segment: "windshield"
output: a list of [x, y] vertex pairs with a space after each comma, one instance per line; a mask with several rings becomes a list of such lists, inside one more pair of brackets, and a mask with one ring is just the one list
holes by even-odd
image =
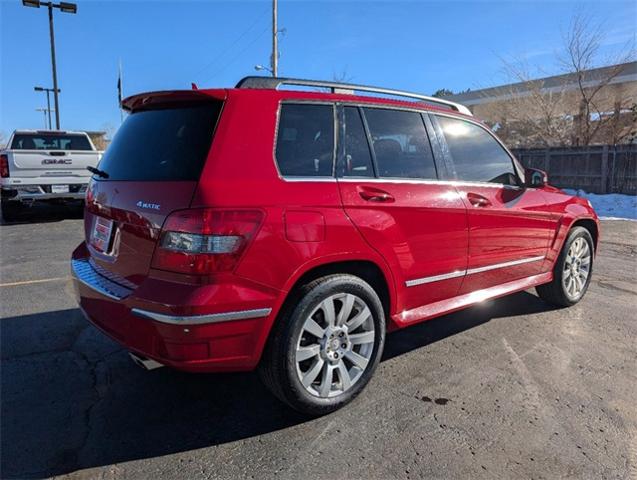
[[127, 118], [116, 134], [112, 142], [107, 149], [99, 165], [100, 169], [108, 174], [108, 180], [123, 181], [166, 181], [171, 180], [194, 181], [198, 180], [212, 142], [213, 133], [221, 107], [220, 101], [185, 107], [147, 110], [134, 113]]
[[32, 133], [26, 134], [15, 134], [12, 142], [11, 149], [18, 150], [86, 150], [92, 150], [91, 144], [86, 136], [80, 134], [76, 134]]

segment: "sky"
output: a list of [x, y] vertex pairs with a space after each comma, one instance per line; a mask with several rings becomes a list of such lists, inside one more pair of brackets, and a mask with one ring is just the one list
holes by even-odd
[[[603, 23], [605, 33], [601, 54], [606, 58], [635, 38], [637, 2], [633, 1], [511, 1], [507, 2], [485, 1], [279, 1], [279, 27], [286, 30], [280, 36], [280, 76], [331, 80], [337, 78], [357, 83], [409, 90], [429, 94], [441, 88], [457, 91], [482, 88], [507, 83], [501, 59], [522, 59], [548, 75], [563, 73], [555, 57], [574, 11], [584, 11], [593, 21]], [[61, 125], [62, 129], [114, 131], [120, 124], [117, 96], [118, 64], [122, 64], [124, 96], [152, 90], [189, 89], [193, 81], [200, 87], [232, 87], [242, 77], [255, 74], [254, 65], [268, 65], [271, 48], [271, 1], [101, 1], [79, 0], [77, 15], [55, 12], [55, 36], [59, 84]], [[43, 128], [43, 113], [35, 110], [46, 106], [45, 94], [32, 90], [35, 85], [52, 87], [48, 23], [46, 9], [27, 8], [18, 0], [0, 0], [0, 133], [6, 137], [17, 128]]]

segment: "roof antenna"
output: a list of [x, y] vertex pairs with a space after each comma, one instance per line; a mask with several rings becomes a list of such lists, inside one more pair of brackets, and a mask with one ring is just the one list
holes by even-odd
[[194, 90], [198, 90], [198, 85], [197, 87], [196, 83], [192, 82], [191, 85], [191, 89]]

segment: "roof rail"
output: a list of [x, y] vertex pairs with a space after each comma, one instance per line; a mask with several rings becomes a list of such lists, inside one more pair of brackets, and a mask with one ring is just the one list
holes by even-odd
[[336, 82], [276, 77], [249, 76], [239, 81], [235, 88], [258, 89], [277, 89], [282, 85], [306, 86], [310, 87], [327, 88], [331, 89], [332, 93], [349, 94], [353, 94], [357, 91], [383, 94], [414, 99], [430, 103], [442, 105], [450, 108], [460, 113], [467, 115], [472, 116], [471, 111], [465, 106], [458, 103], [438, 98], [410, 92], [384, 88]]

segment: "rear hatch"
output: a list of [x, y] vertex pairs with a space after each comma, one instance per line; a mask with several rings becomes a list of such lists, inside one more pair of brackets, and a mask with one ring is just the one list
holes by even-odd
[[133, 111], [119, 129], [100, 162], [99, 167], [108, 177], [93, 175], [87, 195], [87, 211], [85, 217], [85, 232], [93, 266], [99, 272], [115, 281], [131, 288], [137, 286], [148, 273], [162, 225], [171, 212], [189, 207], [211, 145], [214, 131], [223, 102], [202, 94], [176, 98], [166, 98], [158, 102], [144, 102], [146, 106]]
[[15, 133], [11, 146], [11, 159], [10, 172], [13, 177], [24, 177], [28, 178], [45, 177], [89, 177], [86, 166], [95, 166], [98, 160], [98, 152], [94, 150], [86, 135], [73, 133], [54, 132]]

